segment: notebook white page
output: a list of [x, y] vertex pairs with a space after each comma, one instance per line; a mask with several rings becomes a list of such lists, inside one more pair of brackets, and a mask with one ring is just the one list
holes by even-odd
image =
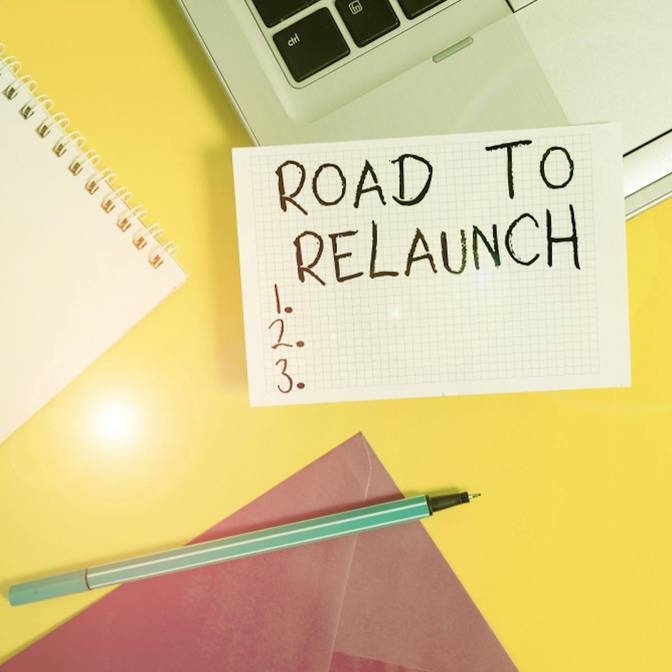
[[[33, 99], [24, 87], [12, 101], [0, 94], [0, 443], [155, 306], [185, 280], [184, 272], [137, 219], [131, 218], [132, 226], [124, 233], [116, 225], [127, 209], [120, 203], [108, 214], [100, 206], [112, 189], [104, 183], [94, 195], [87, 193], [85, 183], [97, 173], [89, 164], [77, 177], [67, 169], [81, 152], [74, 145], [59, 158], [52, 149], [65, 132], [55, 126], [44, 139], [35, 130], [50, 115], [39, 106], [28, 120], [19, 111]], [[16, 78], [7, 67], [0, 76], [0, 92]], [[142, 234], [148, 243], [141, 251], [132, 244]], [[157, 269], [149, 264], [155, 253], [164, 261]]]
[[[617, 125], [601, 125], [342, 143], [235, 149], [234, 162], [250, 400], [257, 405], [630, 385], [630, 371], [621, 138]], [[399, 166], [404, 165], [404, 190], [400, 189]], [[516, 147], [485, 148], [524, 140]], [[398, 160], [404, 153], [421, 157]]]

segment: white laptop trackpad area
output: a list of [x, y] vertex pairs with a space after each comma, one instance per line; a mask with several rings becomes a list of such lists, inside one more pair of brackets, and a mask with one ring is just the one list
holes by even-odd
[[667, 83], [669, 65], [672, 61], [672, 43], [668, 29], [672, 24], [672, 2], [668, 0], [537, 0], [515, 14], [519, 24], [571, 124], [615, 121], [623, 123], [624, 151], [629, 151], [672, 128], [672, 88]]

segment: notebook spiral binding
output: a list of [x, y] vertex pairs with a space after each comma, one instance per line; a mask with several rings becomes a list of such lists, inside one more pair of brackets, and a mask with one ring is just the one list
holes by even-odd
[[131, 192], [126, 188], [113, 186], [115, 175], [110, 169], [99, 168], [99, 156], [91, 149], [85, 150], [85, 139], [79, 132], [68, 130], [69, 120], [63, 113], [52, 113], [53, 102], [46, 94], [36, 95], [37, 82], [28, 75], [20, 75], [21, 66], [18, 60], [4, 54], [4, 45], [0, 44], [0, 89], [2, 98], [18, 106], [17, 112], [24, 120], [33, 122], [36, 134], [42, 139], [53, 138], [52, 151], [55, 156], [66, 161], [67, 168], [73, 177], [81, 180], [85, 191], [92, 196], [97, 196], [101, 209], [107, 214], [116, 213], [116, 225], [121, 234], [127, 234], [133, 247], [139, 251], [146, 251], [148, 265], [157, 270], [168, 256], [174, 256], [178, 247], [172, 242], [163, 245], [159, 240], [162, 231], [157, 224], [146, 226], [142, 221], [147, 212], [141, 205], [130, 206], [127, 201], [131, 198]]

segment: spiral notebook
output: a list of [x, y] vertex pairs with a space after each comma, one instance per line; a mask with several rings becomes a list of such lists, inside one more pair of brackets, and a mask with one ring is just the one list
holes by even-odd
[[46, 95], [36, 95], [34, 79], [20, 75], [18, 61], [0, 54], [0, 321], [0, 443], [185, 280], [185, 274], [172, 257], [175, 246], [160, 243], [158, 227], [143, 225], [144, 209], [127, 205], [131, 193], [114, 185], [114, 173], [100, 167], [96, 153], [86, 149], [83, 136], [67, 128], [68, 121], [62, 113], [53, 113], [51, 101]]

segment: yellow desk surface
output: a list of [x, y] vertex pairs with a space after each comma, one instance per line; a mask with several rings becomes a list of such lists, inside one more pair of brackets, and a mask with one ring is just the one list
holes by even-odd
[[[180, 245], [179, 259], [191, 276], [185, 285], [0, 447], [0, 660], [7, 658], [105, 593], [85, 594], [12, 609], [5, 598], [8, 585], [16, 580], [182, 543], [252, 499], [354, 433], [362, 429], [402, 489], [415, 492], [456, 485], [482, 490], [486, 495], [472, 505], [431, 520], [426, 527], [522, 671], [672, 670], [669, 628], [672, 621], [672, 544], [670, 537], [672, 462], [672, 265], [672, 200], [628, 223], [633, 384], [632, 389], [479, 396], [257, 409], [248, 406], [230, 149], [250, 142], [172, 0], [4, 0], [0, 5], [0, 38], [83, 135]], [[125, 419], [124, 432], [109, 431], [118, 417]]]

